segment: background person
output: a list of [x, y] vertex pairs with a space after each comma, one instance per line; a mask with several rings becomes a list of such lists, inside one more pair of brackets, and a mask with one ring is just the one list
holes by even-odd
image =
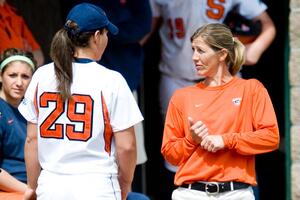
[[166, 160], [178, 167], [174, 182], [180, 187], [173, 191], [172, 199], [176, 200], [187, 199], [210, 199], [211, 195], [216, 199], [255, 199], [250, 185], [256, 185], [255, 164], [255, 155], [269, 152], [277, 149], [279, 145], [279, 131], [275, 113], [268, 92], [258, 80], [254, 79], [245, 80], [235, 76], [245, 60], [244, 47], [238, 39], [234, 38], [228, 27], [219, 23], [212, 23], [200, 27], [192, 36], [193, 61], [198, 75], [206, 78], [197, 84], [177, 90], [171, 98], [166, 118], [161, 152]]
[[23, 194], [25, 191], [27, 178], [24, 157], [24, 144], [26, 136], [26, 121], [20, 113], [17, 108], [21, 101], [29, 84], [36, 65], [36, 62], [30, 52], [26, 52], [18, 49], [12, 48], [4, 51], [0, 58], [0, 76], [1, 80], [0, 87], [1, 88], [0, 93], [0, 166], [1, 170], [0, 179], [0, 199], [17, 200], [22, 199]]
[[18, 11], [7, 3], [6, 0], [0, 0], [0, 41], [1, 39], [0, 48], [0, 54], [6, 49], [11, 48], [16, 48], [21, 49], [32, 52], [37, 62], [38, 67], [44, 63], [44, 57], [40, 47], [30, 30], [26, 24], [22, 16], [18, 14]]

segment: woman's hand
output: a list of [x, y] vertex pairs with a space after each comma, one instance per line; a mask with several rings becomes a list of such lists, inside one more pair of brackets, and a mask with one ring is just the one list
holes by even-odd
[[200, 145], [202, 148], [210, 152], [214, 152], [213, 153], [218, 151], [219, 150], [223, 149], [225, 145], [224, 146], [224, 142], [223, 139], [221, 135], [209, 135], [205, 137], [202, 141]]
[[221, 149], [223, 149], [225, 145], [223, 139], [221, 135], [213, 135], [209, 134], [208, 129], [205, 124], [201, 121], [198, 121], [194, 123], [194, 120], [190, 117], [188, 117], [188, 120], [190, 124], [190, 132], [193, 139], [193, 140], [199, 144], [200, 144], [201, 148], [210, 152], [216, 152]]
[[203, 140], [203, 139], [209, 135], [209, 134], [208, 130], [206, 126], [202, 121], [198, 121], [194, 122], [194, 120], [190, 117], [188, 117], [188, 120], [190, 124], [190, 132], [193, 139], [196, 143], [200, 144]]

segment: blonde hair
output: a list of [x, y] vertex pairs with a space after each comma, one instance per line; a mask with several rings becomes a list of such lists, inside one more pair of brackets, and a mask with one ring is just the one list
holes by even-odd
[[228, 67], [229, 72], [233, 75], [234, 75], [238, 72], [245, 61], [245, 48], [243, 44], [236, 38], [234, 38], [232, 33], [230, 29], [225, 25], [220, 23], [211, 23], [203, 26], [197, 29], [191, 38], [191, 41], [193, 41], [199, 37], [201, 37], [206, 44], [211, 47], [214, 51], [218, 51], [222, 49], [226, 49], [228, 52], [228, 56], [226, 59]]

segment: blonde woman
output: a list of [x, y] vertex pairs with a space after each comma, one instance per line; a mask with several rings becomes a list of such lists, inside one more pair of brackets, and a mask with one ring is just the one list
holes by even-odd
[[203, 76], [204, 80], [194, 85], [177, 90], [172, 97], [167, 112], [161, 151], [165, 159], [178, 168], [174, 182], [179, 187], [173, 191], [172, 200], [197, 199], [208, 200], [212, 197], [217, 200], [255, 200], [251, 186], [257, 184], [255, 173], [255, 155], [269, 152], [279, 148], [279, 130], [274, 110], [266, 88], [257, 80], [253, 79], [247, 80], [235, 76], [245, 61], [245, 48], [241, 42], [233, 36], [229, 28], [222, 24], [212, 23], [201, 27], [192, 35], [193, 61], [198, 75]]

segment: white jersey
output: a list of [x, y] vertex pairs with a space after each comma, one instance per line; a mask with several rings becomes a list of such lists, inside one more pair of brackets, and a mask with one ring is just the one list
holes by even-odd
[[230, 10], [237, 5], [239, 5], [238, 12], [247, 19], [253, 19], [267, 9], [266, 5], [258, 0], [150, 0], [153, 17], [162, 17], [163, 19], [162, 25], [159, 31], [160, 37], [162, 41], [162, 54], [159, 68], [161, 72], [169, 76], [176, 78], [190, 80], [196, 80], [200, 78], [196, 74], [196, 70], [192, 58], [191, 36], [199, 27], [207, 23], [217, 22], [222, 23]]
[[31, 82], [26, 92], [24, 99], [18, 109], [27, 120], [38, 125], [38, 157], [42, 168], [51, 172], [69, 174], [94, 173], [104, 173], [104, 175], [117, 175], [118, 171], [118, 167], [116, 162], [115, 147], [113, 134], [122, 134], [116, 132], [126, 129], [134, 125], [143, 120], [143, 118], [135, 100], [124, 78], [117, 72], [108, 69], [94, 62], [88, 63], [73, 63], [73, 82], [71, 87], [72, 99], [63, 103], [56, 88], [57, 83], [55, 75], [53, 63], [40, 67], [34, 74]]

